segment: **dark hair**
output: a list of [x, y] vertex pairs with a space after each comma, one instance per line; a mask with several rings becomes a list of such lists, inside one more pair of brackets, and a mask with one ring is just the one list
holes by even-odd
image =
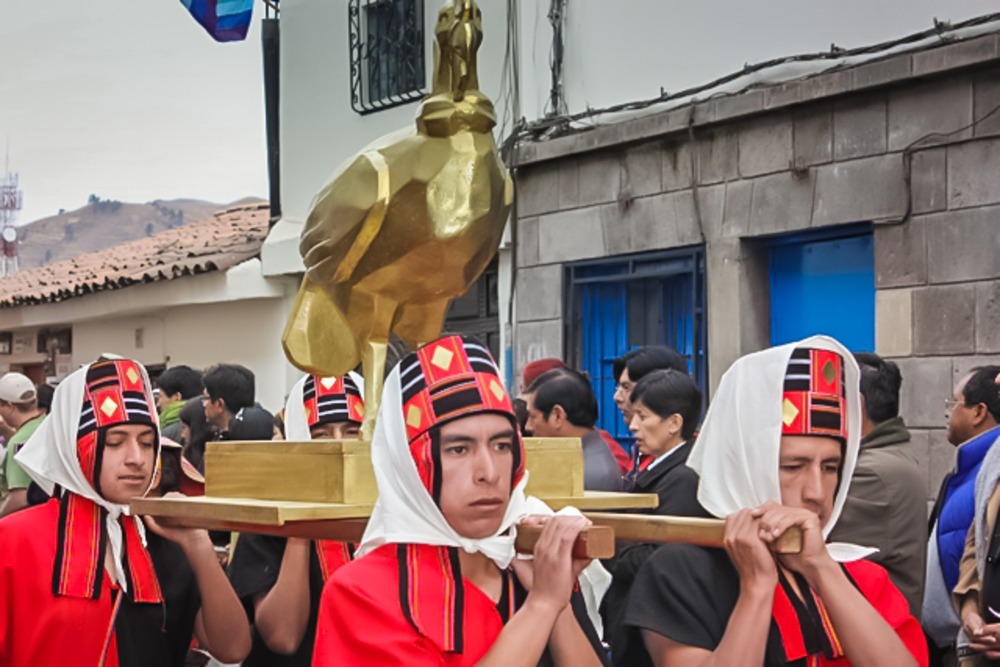
[[36, 393], [37, 407], [44, 410], [47, 414], [50, 411], [55, 390], [55, 388], [51, 385], [43, 383], [36, 386]]
[[687, 441], [694, 436], [701, 416], [702, 394], [692, 378], [687, 373], [672, 369], [653, 371], [642, 378], [636, 385], [631, 394], [630, 399], [633, 404], [640, 402], [664, 420], [674, 414], [680, 414], [683, 420], [681, 434]]
[[532, 394], [534, 407], [547, 420], [556, 405], [560, 405], [566, 413], [567, 419], [574, 427], [593, 428], [598, 418], [598, 405], [592, 386], [585, 376], [574, 370], [567, 368], [561, 368], [548, 371], [537, 377], [524, 393]]
[[160, 472], [160, 480], [158, 486], [158, 491], [162, 496], [170, 492], [179, 491], [180, 487], [180, 480], [182, 475], [181, 450], [162, 446], [160, 458], [161, 465]]
[[206, 443], [214, 437], [214, 432], [207, 422], [201, 397], [196, 397], [185, 402], [178, 415], [181, 422], [189, 428], [189, 437], [183, 444], [183, 454], [200, 472], [204, 472], [204, 455]]
[[689, 373], [687, 362], [679, 352], [667, 346], [644, 346], [629, 351], [614, 360], [613, 364], [614, 382], [618, 381], [624, 370], [628, 370], [629, 377], [632, 382], [637, 382], [650, 372], [657, 370], [673, 369], [685, 374]]
[[996, 383], [996, 379], [1000, 372], [1000, 366], [994, 365], [989, 365], [974, 368], [962, 391], [966, 406], [974, 406], [981, 403], [986, 405], [988, 411], [995, 421], [1000, 423], [1000, 388]]
[[286, 437], [284, 417], [284, 411], [280, 411], [275, 413], [274, 412], [272, 423], [272, 439], [273, 437], [273, 429], [277, 429], [281, 433], [282, 438]]
[[258, 404], [239, 410], [230, 422], [227, 439], [232, 440], [273, 440], [273, 415]]
[[860, 367], [860, 391], [865, 400], [865, 411], [871, 422], [878, 424], [898, 416], [899, 412], [899, 397], [902, 380], [900, 370], [895, 363], [883, 359], [876, 354], [867, 352], [858, 352], [853, 355]]
[[180, 393], [182, 399], [186, 400], [200, 395], [203, 389], [202, 374], [186, 365], [179, 365], [167, 369], [159, 376], [157, 383], [162, 392], [168, 396]]
[[208, 369], [204, 372], [202, 379], [206, 391], [212, 400], [222, 399], [228, 411], [234, 414], [243, 408], [254, 406], [255, 399], [255, 381], [253, 372], [243, 366], [234, 364], [219, 364]]

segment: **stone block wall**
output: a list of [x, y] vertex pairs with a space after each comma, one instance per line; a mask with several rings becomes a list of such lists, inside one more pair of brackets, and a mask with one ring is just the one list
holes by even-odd
[[961, 43], [891, 58], [849, 69], [700, 104], [520, 148], [517, 168], [515, 370], [534, 358], [564, 355], [564, 278], [567, 262], [703, 244], [706, 255], [708, 350], [711, 389], [734, 358], [769, 344], [766, 252], [758, 240], [774, 235], [865, 222], [874, 223], [876, 290], [876, 351], [898, 362], [904, 375], [902, 413], [914, 431], [913, 449], [927, 471], [928, 495], [932, 500], [954, 454], [944, 435], [944, 403], [957, 379], [975, 364], [1000, 362], [1000, 61], [995, 34]]

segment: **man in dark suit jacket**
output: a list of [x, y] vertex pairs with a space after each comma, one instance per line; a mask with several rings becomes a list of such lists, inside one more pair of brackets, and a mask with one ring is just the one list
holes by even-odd
[[[690, 376], [675, 370], [659, 370], [646, 375], [634, 388], [630, 398], [633, 414], [630, 426], [641, 452], [652, 459], [651, 463], [635, 477], [631, 491], [637, 493], [656, 493], [659, 499], [658, 507], [645, 511], [650, 514], [710, 517], [697, 501], [698, 475], [685, 464], [694, 442], [694, 435], [701, 416], [701, 392]], [[620, 624], [620, 615], [624, 612], [626, 600], [636, 574], [643, 563], [660, 545], [648, 543], [620, 543], [614, 562], [609, 564], [614, 578], [604, 600], [605, 640], [615, 646]]]

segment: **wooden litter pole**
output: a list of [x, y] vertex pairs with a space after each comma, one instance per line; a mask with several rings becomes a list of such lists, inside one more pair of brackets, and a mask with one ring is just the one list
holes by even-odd
[[[596, 525], [613, 528], [616, 539], [640, 542], [669, 543], [686, 543], [709, 547], [722, 548], [725, 525], [725, 520], [675, 516], [643, 515], [588, 512], [583, 514]], [[802, 538], [801, 529], [797, 526], [793, 526], [779, 537], [771, 548], [774, 553], [787, 555], [800, 553], [802, 549]]]

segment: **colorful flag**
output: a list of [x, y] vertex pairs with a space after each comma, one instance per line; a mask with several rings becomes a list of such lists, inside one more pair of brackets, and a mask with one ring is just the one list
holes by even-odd
[[250, 25], [252, 14], [253, 0], [180, 0], [198, 22], [218, 42], [241, 41], [245, 39]]

